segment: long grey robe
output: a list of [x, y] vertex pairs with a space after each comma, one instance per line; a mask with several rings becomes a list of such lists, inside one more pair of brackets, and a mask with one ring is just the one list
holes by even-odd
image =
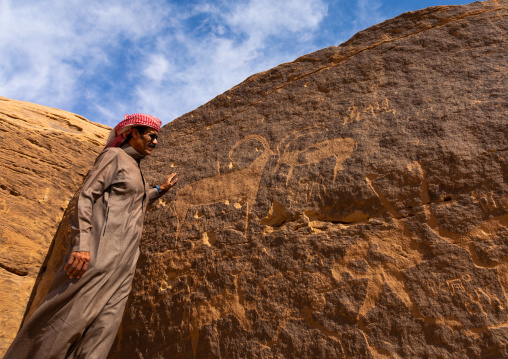
[[[45, 301], [23, 326], [3, 359], [106, 358], [119, 327], [131, 285], [139, 252], [139, 241], [141, 236], [144, 213], [148, 202], [158, 198], [158, 192], [156, 188], [149, 189], [145, 182], [138, 163], [144, 157], [127, 144], [119, 148], [108, 148], [99, 155], [85, 182], [77, 203], [77, 210], [72, 223], [73, 239], [62, 266], [55, 275]], [[89, 251], [91, 257], [88, 268], [80, 279], [70, 279], [63, 268], [72, 251]]]

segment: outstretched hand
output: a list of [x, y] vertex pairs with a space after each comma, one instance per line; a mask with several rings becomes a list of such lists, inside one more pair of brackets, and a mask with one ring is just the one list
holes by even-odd
[[176, 184], [178, 180], [176, 177], [176, 173], [172, 173], [172, 174], [168, 176], [160, 186], [162, 192], [166, 192], [170, 189]]
[[87, 268], [90, 260], [90, 252], [86, 251], [77, 251], [71, 253], [68, 261], [64, 268], [71, 279], [76, 276], [77, 280], [83, 275]]

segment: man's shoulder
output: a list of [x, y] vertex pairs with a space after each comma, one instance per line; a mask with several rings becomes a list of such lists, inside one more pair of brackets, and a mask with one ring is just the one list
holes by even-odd
[[121, 152], [121, 150], [117, 147], [108, 147], [100, 152], [97, 157], [96, 160], [96, 164], [98, 161], [102, 162], [106, 161], [107, 162], [113, 161], [119, 157]]
[[119, 147], [109, 147], [105, 149], [98, 155], [100, 156], [113, 157], [117, 156], [123, 152]]
[[105, 149], [101, 152], [110, 152], [118, 154], [119, 153], [123, 152], [123, 150], [119, 147], [109, 147]]
[[[119, 147], [108, 147], [101, 152], [98, 157], [106, 161], [115, 161], [123, 165], [128, 164], [132, 162], [137, 163], [135, 159], [127, 152], [125, 148]], [[127, 150], [131, 148], [129, 147]]]

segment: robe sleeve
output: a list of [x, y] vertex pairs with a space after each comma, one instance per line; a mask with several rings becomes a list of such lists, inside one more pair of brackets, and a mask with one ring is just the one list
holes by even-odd
[[151, 205], [152, 205], [154, 201], [160, 197], [159, 192], [157, 189], [158, 188], [150, 188], [148, 195], [148, 204]]
[[92, 215], [93, 205], [98, 198], [102, 196], [105, 191], [113, 182], [119, 170], [118, 155], [114, 150], [107, 150], [100, 153], [93, 167], [89, 173], [85, 181], [82, 189], [78, 198], [76, 213], [71, 224], [72, 232], [72, 251], [90, 251], [91, 245], [91, 241]]

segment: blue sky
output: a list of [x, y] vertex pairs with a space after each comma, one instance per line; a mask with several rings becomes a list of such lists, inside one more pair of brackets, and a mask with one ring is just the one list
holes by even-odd
[[200, 106], [253, 74], [293, 60], [302, 55], [330, 46], [338, 45], [365, 28], [405, 12], [438, 5], [460, 5], [470, 1], [416, 0], [240, 0], [220, 1], [116, 0], [0, 0], [0, 96], [32, 102], [73, 112], [94, 121], [113, 126], [128, 113], [143, 112], [158, 116], [164, 124]]

